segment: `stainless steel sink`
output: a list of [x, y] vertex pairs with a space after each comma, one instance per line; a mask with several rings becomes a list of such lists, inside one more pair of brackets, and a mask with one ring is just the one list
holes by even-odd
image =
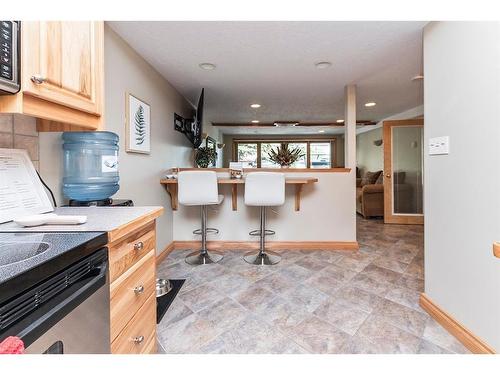
[[0, 267], [24, 261], [37, 256], [45, 252], [50, 248], [50, 244], [45, 242], [11, 242], [0, 244]]

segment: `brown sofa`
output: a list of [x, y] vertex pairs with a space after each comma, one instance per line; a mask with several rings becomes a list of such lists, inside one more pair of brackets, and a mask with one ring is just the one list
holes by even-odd
[[356, 209], [359, 214], [366, 218], [374, 216], [384, 216], [384, 188], [381, 177], [377, 183], [372, 184], [368, 184], [361, 186], [362, 178], [356, 178]]
[[[384, 193], [383, 176], [381, 172], [375, 183], [368, 183], [362, 184], [363, 178], [356, 177], [356, 211], [366, 218], [377, 216], [384, 216]], [[395, 212], [404, 213], [408, 213], [415, 212], [414, 204], [413, 187], [405, 182], [406, 176], [406, 172], [402, 171], [398, 171], [393, 173], [394, 188], [396, 192], [394, 204], [395, 208]], [[367, 172], [372, 174], [377, 172]]]

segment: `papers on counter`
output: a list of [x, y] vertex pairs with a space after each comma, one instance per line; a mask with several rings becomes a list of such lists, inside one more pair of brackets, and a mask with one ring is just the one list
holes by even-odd
[[229, 168], [230, 170], [239, 171], [243, 171], [243, 163], [241, 162], [230, 162], [229, 164]]
[[28, 155], [27, 151], [16, 149], [8, 149], [0, 148], [0, 223], [11, 221], [15, 218], [23, 216], [44, 213], [53, 211], [53, 207], [45, 190]]

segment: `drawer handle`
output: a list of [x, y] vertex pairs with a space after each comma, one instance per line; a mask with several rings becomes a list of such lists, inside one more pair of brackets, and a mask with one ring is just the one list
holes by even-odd
[[137, 251], [141, 251], [144, 247], [144, 245], [142, 241], [139, 242], [134, 245], [134, 249]]
[[142, 285], [138, 286], [133, 289], [135, 293], [136, 294], [138, 295], [143, 293], [144, 291], [144, 287], [145, 286]]
[[144, 336], [141, 335], [141, 336], [134, 337], [132, 340], [135, 344], [140, 345], [144, 340]]
[[32, 76], [31, 79], [32, 82], [39, 85], [44, 83], [46, 80], [46, 78], [38, 74]]

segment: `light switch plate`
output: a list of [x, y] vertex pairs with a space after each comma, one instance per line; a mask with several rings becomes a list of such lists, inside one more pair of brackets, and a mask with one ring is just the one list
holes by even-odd
[[442, 137], [429, 138], [429, 155], [444, 155], [449, 154], [449, 136], [444, 136]]

